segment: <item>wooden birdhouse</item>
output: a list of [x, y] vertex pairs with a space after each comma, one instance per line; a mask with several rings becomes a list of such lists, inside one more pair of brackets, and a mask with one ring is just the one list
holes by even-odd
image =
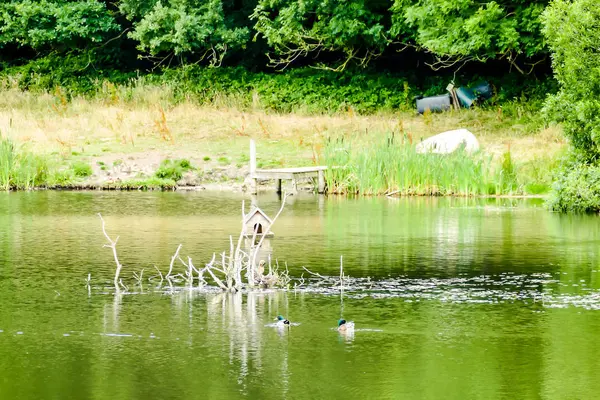
[[247, 252], [250, 252], [254, 247], [258, 245], [262, 238], [264, 237], [258, 256], [258, 259], [267, 261], [268, 257], [272, 254], [272, 249], [270, 239], [275, 235], [269, 229], [273, 221], [259, 208], [255, 206], [249, 213], [244, 216], [243, 223], [245, 246]]

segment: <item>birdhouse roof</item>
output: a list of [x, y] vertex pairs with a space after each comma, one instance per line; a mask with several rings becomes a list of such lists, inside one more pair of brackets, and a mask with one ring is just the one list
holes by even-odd
[[260, 208], [256, 207], [247, 214], [245, 215], [244, 220], [244, 224], [246, 224], [254, 215], [258, 214], [260, 215], [267, 220], [269, 224], [272, 224], [272, 221]]

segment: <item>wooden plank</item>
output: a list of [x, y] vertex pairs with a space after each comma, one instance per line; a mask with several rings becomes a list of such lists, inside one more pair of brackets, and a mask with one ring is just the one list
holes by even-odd
[[254, 178], [261, 179], [293, 179], [294, 175], [294, 174], [290, 173], [276, 172], [267, 171], [269, 170], [261, 171], [260, 170], [255, 172]]
[[281, 172], [266, 170], [261, 171], [257, 171], [254, 176], [255, 179], [286, 179], [290, 180], [292, 179], [313, 178], [317, 178], [319, 174], [319, 171], [303, 172], [292, 173], [286, 172]]
[[249, 176], [251, 181], [250, 194], [257, 194], [258, 190], [258, 180], [276, 180], [276, 190], [281, 193], [282, 179], [292, 180], [292, 185], [296, 190], [297, 180], [305, 178], [318, 178], [318, 192], [323, 192], [325, 187], [324, 172], [329, 167], [325, 166], [317, 166], [303, 167], [287, 168], [265, 169], [257, 169], [256, 154], [256, 143], [252, 138], [250, 141], [250, 155]]
[[257, 169], [256, 171], [257, 173], [262, 172], [270, 172], [293, 173], [300, 173], [315, 172], [327, 170], [329, 168], [326, 166], [313, 166], [311, 167], [304, 167], [286, 168], [264, 169]]

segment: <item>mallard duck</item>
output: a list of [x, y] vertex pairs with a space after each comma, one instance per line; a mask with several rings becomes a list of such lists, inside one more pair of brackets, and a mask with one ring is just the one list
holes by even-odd
[[354, 330], [354, 322], [350, 321], [351, 322], [348, 322], [344, 319], [340, 319], [338, 322], [338, 331], [342, 333], [351, 332], [355, 331]]
[[286, 319], [281, 315], [278, 315], [277, 320], [277, 326], [279, 327], [290, 326], [290, 321]]

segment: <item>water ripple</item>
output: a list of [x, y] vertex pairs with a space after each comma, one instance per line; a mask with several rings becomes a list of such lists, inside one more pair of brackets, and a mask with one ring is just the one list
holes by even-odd
[[[403, 277], [391, 278], [375, 281], [368, 278], [344, 278], [343, 293], [348, 298], [403, 298], [408, 302], [417, 302], [423, 300], [433, 300], [452, 303], [483, 304], [495, 304], [519, 301], [528, 304], [537, 304], [549, 308], [581, 307], [590, 310], [600, 309], [600, 291], [586, 287], [581, 279], [579, 284], [564, 283], [554, 278], [549, 273], [519, 274], [504, 273], [497, 275], [483, 275], [471, 277], [460, 277], [444, 279], [436, 278], [423, 279]], [[339, 277], [325, 277], [325, 279], [311, 279], [295, 289], [326, 295], [339, 295], [340, 291]], [[587, 293], [560, 293], [568, 288]]]

